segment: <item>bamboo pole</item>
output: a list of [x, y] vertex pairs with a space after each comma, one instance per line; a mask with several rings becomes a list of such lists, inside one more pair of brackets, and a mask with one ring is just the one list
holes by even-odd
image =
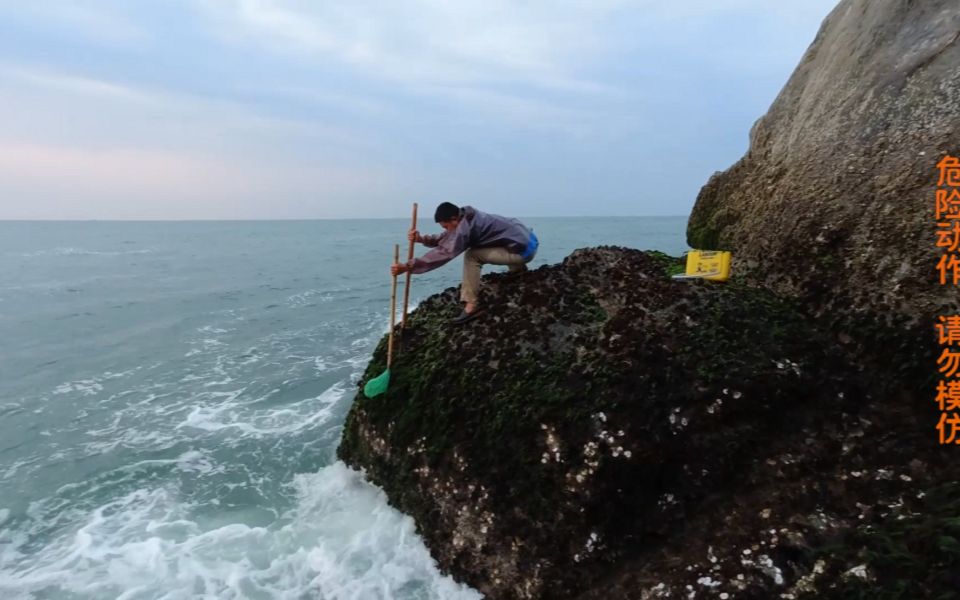
[[[387, 368], [389, 369], [392, 363], [394, 332], [396, 316], [397, 277], [395, 274], [392, 279], [392, 281], [390, 327], [388, 343], [388, 353]], [[399, 262], [399, 244], [395, 244], [394, 259], [394, 263]]]
[[[401, 324], [401, 331], [404, 330], [408, 312], [409, 295], [412, 276], [411, 272], [407, 271], [406, 275], [403, 305], [403, 314]], [[413, 207], [412, 224], [411, 229], [416, 231], [417, 223], [417, 216], [418, 204], [414, 202]], [[408, 256], [408, 261], [414, 259], [415, 245], [415, 241], [410, 241]]]

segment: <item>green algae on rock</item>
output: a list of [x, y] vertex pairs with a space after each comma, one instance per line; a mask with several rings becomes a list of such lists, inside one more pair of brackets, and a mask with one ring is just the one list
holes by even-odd
[[[485, 317], [462, 327], [451, 327], [446, 320], [458, 308], [452, 288], [423, 302], [409, 318], [388, 393], [372, 400], [358, 395], [347, 421], [338, 455], [348, 463], [363, 469], [399, 509], [411, 514], [441, 567], [493, 598], [570, 597], [610, 573], [618, 563], [656, 547], [712, 498], [739, 482], [760, 447], [791, 435], [800, 415], [835, 410], [862, 397], [855, 380], [829, 353], [829, 339], [790, 305], [763, 291], [733, 284], [671, 280], [663, 256], [623, 248], [605, 247], [576, 251], [561, 263], [518, 276], [492, 275], [485, 277]], [[386, 347], [380, 343], [363, 379], [381, 371]]]
[[[670, 280], [680, 261], [658, 254], [606, 247], [576, 251], [561, 264], [517, 276], [486, 277], [487, 316], [455, 330], [445, 323], [458, 309], [453, 289], [425, 301], [412, 317], [396, 366], [398, 382], [383, 399], [355, 399], [338, 454], [383, 488], [394, 505], [411, 515], [440, 566], [492, 598], [835, 598], [957, 598], [957, 461], [951, 448], [936, 445], [934, 398], [934, 316], [960, 312], [955, 288], [937, 285], [931, 205], [936, 163], [946, 153], [956, 154], [960, 111], [960, 5], [953, 1], [885, 2], [842, 0], [826, 21], [787, 85], [752, 131], [748, 155], [701, 190], [687, 227], [693, 247], [734, 251], [734, 279], [725, 283]], [[380, 344], [363, 379], [382, 370], [386, 345]]]
[[908, 392], [928, 387], [931, 370], [931, 324], [937, 315], [960, 312], [956, 287], [936, 285], [935, 267], [940, 251], [935, 247], [932, 209], [938, 162], [946, 154], [957, 154], [960, 124], [960, 5], [954, 0], [925, 0], [921, 2], [880, 2], [869, 0], [842, 0], [825, 20], [816, 38], [770, 108], [751, 129], [749, 152], [728, 170], [713, 175], [700, 192], [688, 222], [687, 239], [692, 247], [733, 250], [735, 271], [751, 283], [800, 300], [808, 312], [829, 317], [849, 356], [871, 361], [866, 367]]

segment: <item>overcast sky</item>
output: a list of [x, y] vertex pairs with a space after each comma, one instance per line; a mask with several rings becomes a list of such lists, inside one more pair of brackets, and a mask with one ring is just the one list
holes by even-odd
[[515, 216], [686, 215], [710, 173], [730, 167], [747, 150], [749, 127], [767, 110], [837, 0], [606, 0], [522, 2], [446, 0], [325, 2], [321, 0], [0, 1], [0, 219], [142, 219], [406, 217], [414, 200], [429, 209], [443, 200]]

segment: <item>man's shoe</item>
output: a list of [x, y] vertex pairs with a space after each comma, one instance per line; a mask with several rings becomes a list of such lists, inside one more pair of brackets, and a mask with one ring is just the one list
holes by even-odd
[[513, 279], [524, 273], [528, 272], [529, 270], [526, 264], [522, 264], [519, 269], [509, 270], [505, 273], [506, 279]]
[[450, 320], [452, 324], [463, 324], [473, 319], [483, 312], [483, 309], [478, 308], [473, 311], [468, 313], [464, 310], [456, 317]]

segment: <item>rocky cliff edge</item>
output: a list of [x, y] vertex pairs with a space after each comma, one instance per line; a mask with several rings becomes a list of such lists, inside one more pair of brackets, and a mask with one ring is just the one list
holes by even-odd
[[[845, 583], [870, 585], [893, 573], [860, 555], [870, 551], [869, 528], [901, 525], [931, 528], [924, 516], [960, 500], [960, 490], [939, 488], [950, 469], [925, 420], [931, 412], [879, 392], [833, 350], [832, 334], [793, 305], [764, 290], [733, 283], [672, 280], [679, 260], [626, 248], [602, 247], [576, 251], [561, 263], [519, 275], [488, 275], [484, 279], [485, 316], [461, 327], [447, 322], [460, 309], [453, 287], [425, 301], [411, 314], [394, 362], [388, 393], [371, 399], [358, 394], [346, 423], [339, 456], [385, 490], [392, 504], [411, 515], [441, 568], [492, 598], [651, 598], [696, 592], [702, 597], [799, 597]], [[361, 384], [385, 370], [386, 337], [374, 355]], [[930, 576], [931, 590], [945, 584], [924, 557], [921, 581]], [[866, 563], [863, 580], [844, 574]]]

